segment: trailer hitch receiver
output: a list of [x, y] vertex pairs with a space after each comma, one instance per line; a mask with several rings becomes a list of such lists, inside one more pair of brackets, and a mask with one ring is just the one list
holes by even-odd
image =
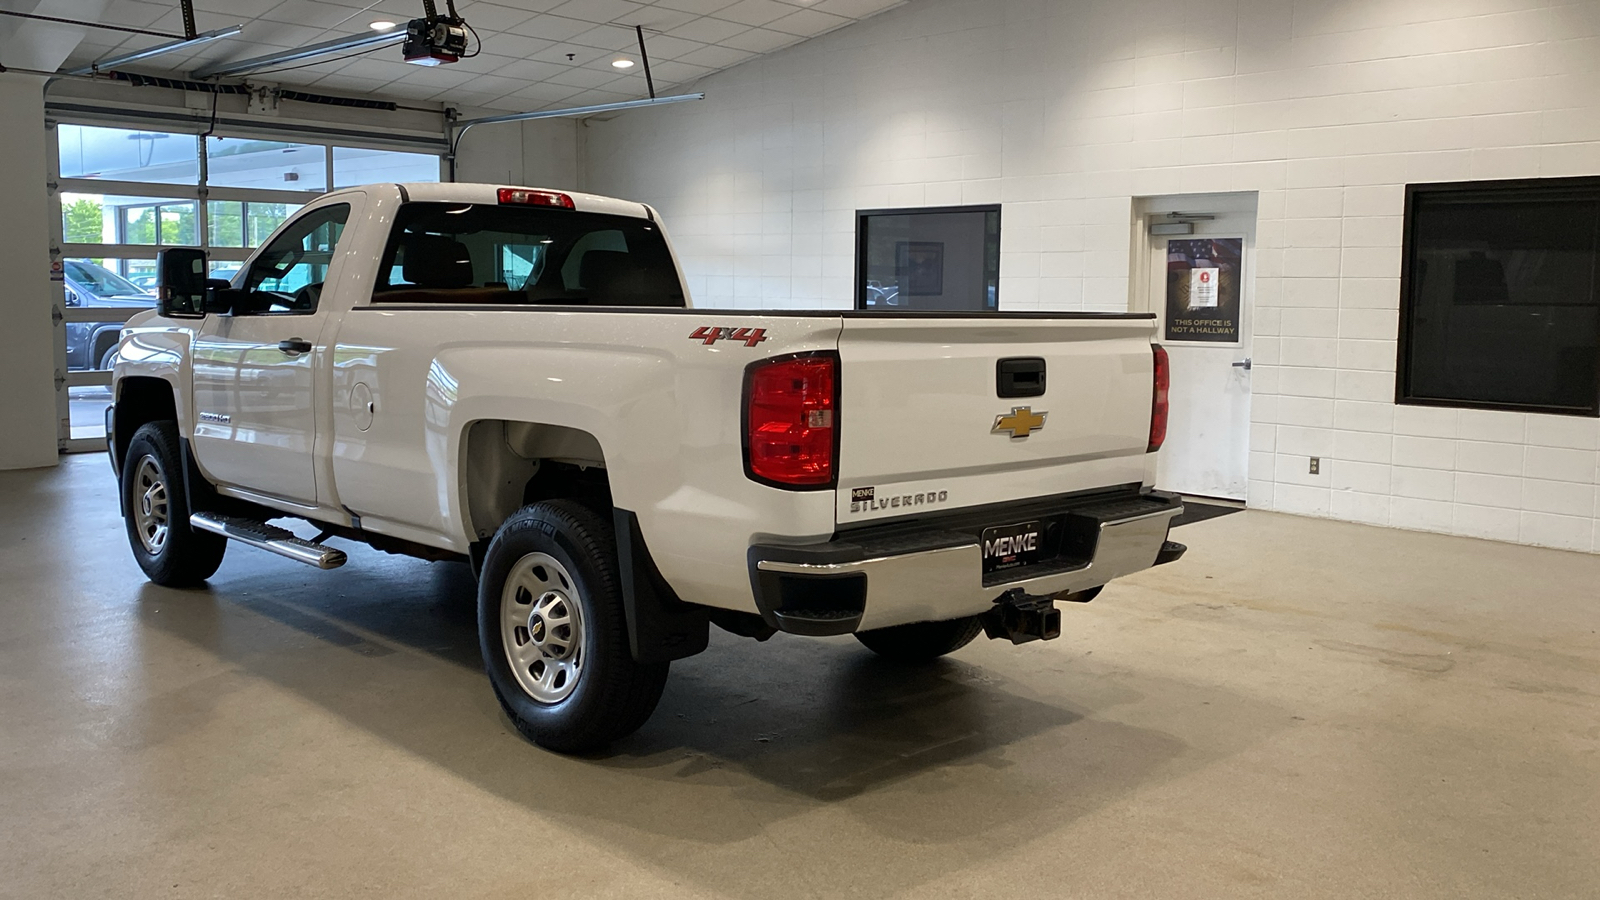
[[1020, 588], [1014, 588], [996, 598], [995, 605], [979, 617], [986, 635], [989, 639], [1008, 638], [1016, 645], [1036, 640], [1049, 640], [1059, 637], [1061, 632], [1060, 613], [1054, 606], [1054, 596], [1040, 596], [1028, 595]]

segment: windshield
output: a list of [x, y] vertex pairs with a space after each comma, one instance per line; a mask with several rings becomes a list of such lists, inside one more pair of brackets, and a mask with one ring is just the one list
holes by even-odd
[[531, 206], [435, 203], [411, 203], [400, 209], [378, 279], [374, 302], [388, 302], [685, 307], [685, 297], [674, 262], [658, 225], [646, 219]]
[[64, 265], [66, 276], [99, 297], [148, 297], [149, 293], [128, 280], [97, 264], [78, 261], [66, 261]]

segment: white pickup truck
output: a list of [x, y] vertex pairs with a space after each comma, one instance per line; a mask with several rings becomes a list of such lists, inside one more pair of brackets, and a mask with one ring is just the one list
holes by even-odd
[[[1166, 539], [1180, 499], [1152, 488], [1166, 420], [1166, 364], [1149, 315], [1086, 313], [961, 314], [695, 309], [659, 217], [648, 205], [572, 192], [462, 184], [377, 185], [330, 193], [305, 206], [260, 248], [230, 283], [209, 280], [202, 250], [164, 250], [159, 308], [130, 320], [119, 341], [107, 435], [133, 555], [159, 585], [193, 585], [213, 575], [232, 540], [328, 569], [345, 563], [333, 537], [425, 559], [470, 561], [478, 575], [481, 650], [491, 682], [510, 719], [534, 743], [565, 752], [596, 747], [640, 728], [658, 703], [670, 662], [704, 650], [710, 623], [744, 636], [853, 634], [878, 654], [905, 660], [934, 659], [984, 634], [1020, 642], [1059, 635], [1058, 601], [1087, 601], [1109, 580], [1178, 558], [1185, 548]], [[310, 541], [267, 522], [288, 517], [322, 532]]]

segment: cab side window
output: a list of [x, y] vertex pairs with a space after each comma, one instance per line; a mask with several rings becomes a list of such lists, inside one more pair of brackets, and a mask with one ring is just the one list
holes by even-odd
[[335, 204], [311, 210], [290, 223], [253, 261], [242, 282], [244, 302], [235, 306], [234, 315], [271, 314], [308, 314], [316, 311], [322, 289], [351, 210], [350, 204]]

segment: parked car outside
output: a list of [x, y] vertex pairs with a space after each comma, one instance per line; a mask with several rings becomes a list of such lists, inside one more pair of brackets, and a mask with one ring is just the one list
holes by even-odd
[[[155, 307], [156, 295], [104, 267], [84, 260], [69, 260], [64, 263], [65, 301], [69, 308], [125, 308], [146, 309]], [[122, 326], [120, 321], [107, 322], [66, 322], [67, 363], [69, 371], [108, 369], [117, 344]]]

